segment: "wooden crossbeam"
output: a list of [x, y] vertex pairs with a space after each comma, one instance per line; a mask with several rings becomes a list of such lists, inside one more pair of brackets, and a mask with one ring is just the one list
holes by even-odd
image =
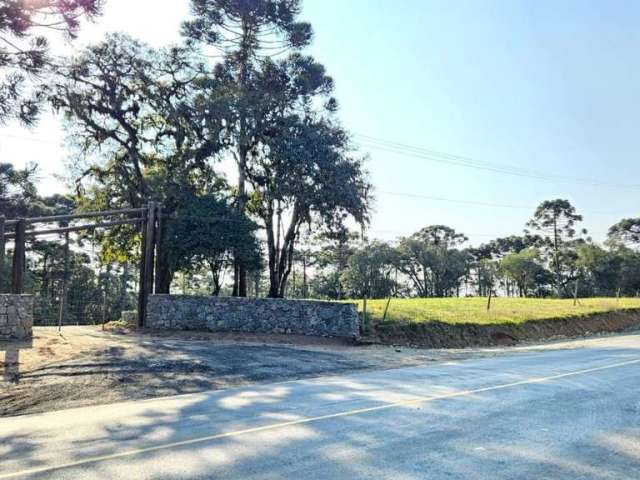
[[[134, 218], [136, 219], [118, 220], [119, 221], [106, 222], [57, 228], [53, 229], [33, 230], [25, 231], [25, 236], [33, 236], [49, 234], [56, 234], [90, 230], [128, 224], [134, 224], [139, 223], [143, 220], [140, 218]], [[16, 233], [7, 233], [4, 238], [15, 238]]]
[[146, 208], [131, 208], [129, 209], [114, 210], [99, 212], [84, 212], [71, 214], [37, 217], [27, 218], [26, 220], [28, 224], [41, 223], [45, 223], [63, 221], [69, 221], [77, 219], [81, 219], [105, 217], [111, 216], [146, 212]]

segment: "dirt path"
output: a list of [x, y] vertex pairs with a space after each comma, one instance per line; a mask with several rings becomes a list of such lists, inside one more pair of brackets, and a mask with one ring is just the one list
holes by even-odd
[[284, 336], [221, 335], [206, 333], [172, 332], [152, 332], [119, 334], [101, 331], [93, 327], [65, 327], [62, 337], [52, 328], [35, 328], [33, 342], [21, 343], [0, 342], [0, 371], [2, 380], [0, 384], [0, 416], [31, 413], [127, 400], [179, 394], [265, 382], [273, 382], [369, 369], [384, 369], [477, 357], [530, 352], [542, 348], [580, 348], [580, 342], [575, 342], [508, 348], [449, 350], [434, 350], [403, 348], [375, 345], [358, 346], [325, 339]]

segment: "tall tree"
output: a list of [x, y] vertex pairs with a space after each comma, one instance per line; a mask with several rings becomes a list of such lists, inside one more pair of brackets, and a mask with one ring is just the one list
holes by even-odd
[[[582, 221], [583, 217], [577, 213], [575, 208], [568, 200], [560, 199], [543, 201], [537, 208], [527, 226], [544, 234], [550, 245], [552, 254], [551, 263], [556, 279], [556, 292], [558, 296], [562, 296], [562, 275], [561, 250], [563, 246], [563, 242], [576, 236], [577, 232], [575, 228], [576, 224]], [[582, 233], [587, 234], [586, 230], [582, 229]]]
[[282, 125], [285, 131], [265, 142], [266, 151], [249, 171], [248, 179], [254, 191], [249, 210], [258, 217], [266, 232], [270, 284], [269, 297], [283, 297], [292, 266], [293, 254], [303, 225], [312, 224], [334, 230], [343, 228], [345, 220], [350, 217], [363, 224], [368, 220], [368, 195], [369, 185], [360, 160], [349, 155], [348, 141], [342, 129], [324, 120], [302, 121], [294, 118]]
[[[193, 58], [188, 50], [177, 48], [155, 50], [124, 35], [110, 35], [102, 42], [88, 48], [61, 68], [58, 80], [50, 89], [50, 98], [54, 107], [65, 114], [70, 141], [75, 147], [75, 173], [78, 179], [78, 191], [84, 205], [99, 208], [139, 207], [150, 200], [161, 202], [169, 219], [176, 210], [184, 193], [210, 194], [226, 187], [212, 168], [221, 148], [220, 133], [223, 126], [222, 117], [211, 110], [215, 108], [210, 90], [216, 90], [215, 80], [205, 76], [200, 61]], [[169, 259], [164, 257], [161, 261], [161, 284], [158, 291], [168, 292], [172, 276]], [[137, 237], [134, 228], [116, 229], [128, 241], [119, 241], [120, 248], [131, 249]]]
[[397, 253], [394, 248], [384, 242], [374, 241], [355, 251], [349, 261], [349, 266], [343, 274], [351, 298], [384, 298], [390, 296], [395, 289], [394, 278], [394, 272], [397, 259]]
[[169, 255], [169, 263], [172, 271], [190, 272], [203, 267], [209, 270], [212, 278], [212, 294], [217, 297], [222, 290], [224, 274], [230, 265], [230, 255], [235, 252], [252, 271], [256, 271], [261, 267], [260, 248], [255, 233], [257, 225], [230, 205], [228, 199], [215, 194], [195, 195], [190, 192], [183, 192], [179, 200], [174, 219], [169, 223], [166, 239]]
[[467, 273], [469, 256], [456, 248], [467, 240], [466, 236], [447, 226], [441, 225], [434, 225], [422, 229], [409, 237], [401, 239], [398, 247], [399, 255], [399, 268], [411, 281], [415, 290], [420, 297], [435, 296], [439, 297], [446, 296], [456, 293], [462, 277]]
[[348, 267], [350, 258], [355, 251], [358, 238], [358, 234], [345, 228], [333, 232], [327, 232], [319, 236], [317, 240], [317, 251], [313, 254], [316, 273], [311, 285], [313, 294], [323, 298], [335, 299], [339, 300], [345, 298], [346, 290], [343, 276]]
[[[300, 10], [300, 0], [191, 0], [192, 19], [184, 23], [183, 33], [190, 43], [213, 46], [224, 54], [224, 68], [230, 81], [228, 90], [232, 104], [227, 133], [227, 138], [232, 149], [238, 170], [237, 207], [244, 214], [248, 198], [246, 183], [247, 169], [251, 167], [252, 152], [257, 148], [256, 119], [249, 111], [252, 105], [263, 92], [256, 92], [249, 86], [265, 58], [278, 56], [289, 50], [297, 50], [309, 45], [312, 36], [311, 25], [297, 20]], [[244, 297], [247, 293], [247, 272], [241, 262], [236, 262], [234, 289], [234, 294]]]
[[635, 246], [640, 246], [640, 218], [626, 218], [611, 226], [608, 232], [608, 239], [616, 244], [618, 242], [623, 244]]
[[527, 248], [520, 251], [507, 254], [499, 263], [499, 272], [515, 282], [519, 296], [524, 297], [529, 296], [529, 292], [535, 289], [538, 285], [539, 280], [544, 277], [544, 268], [540, 261], [540, 255], [536, 248]]
[[[326, 73], [323, 66], [310, 57], [294, 54], [276, 61], [265, 59], [254, 72], [248, 87], [253, 96], [245, 111], [251, 127], [251, 145], [248, 162], [244, 166], [245, 181], [250, 189], [248, 210], [266, 231], [270, 287], [269, 296], [283, 296], [291, 270], [293, 254], [303, 225], [313, 223], [317, 226], [334, 230], [342, 228], [346, 219], [350, 217], [360, 224], [368, 221], [368, 194], [370, 187], [362, 160], [352, 148], [348, 134], [335, 119], [337, 104], [332, 96], [333, 80]], [[216, 71], [216, 83], [226, 85], [230, 76], [224, 65]], [[224, 117], [233, 119], [235, 108], [233, 101]], [[229, 133], [226, 129], [222, 134], [223, 138], [228, 138]], [[236, 294], [240, 293], [240, 284], [236, 282]]]
[[3, 0], [0, 4], [0, 124], [16, 118], [26, 124], [31, 124], [35, 121], [44, 96], [42, 90], [37, 87], [29, 92], [29, 80], [39, 77], [50, 67], [51, 61], [46, 31], [62, 32], [67, 38], [74, 38], [79, 28], [81, 17], [94, 18], [100, 13], [102, 0]]
[[511, 253], [517, 253], [528, 248], [537, 248], [543, 246], [544, 242], [543, 238], [539, 235], [526, 234], [521, 236], [517, 235], [513, 235], [497, 238], [487, 243], [472, 249], [475, 255], [484, 258], [501, 258]]

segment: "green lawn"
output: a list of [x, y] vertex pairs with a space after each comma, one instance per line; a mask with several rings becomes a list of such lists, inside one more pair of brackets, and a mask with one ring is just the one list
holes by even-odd
[[[530, 320], [566, 318], [619, 309], [640, 309], [640, 298], [598, 298], [580, 299], [580, 304], [574, 307], [572, 299], [540, 299], [508, 298], [499, 297], [492, 299], [490, 312], [486, 310], [487, 298], [438, 298], [416, 299], [391, 299], [386, 321], [392, 323], [421, 322], [437, 321], [454, 324], [461, 323], [490, 324], [510, 322], [521, 323]], [[368, 319], [379, 323], [382, 319], [387, 299], [368, 300], [367, 305]], [[363, 301], [356, 301], [359, 311], [362, 311]]]

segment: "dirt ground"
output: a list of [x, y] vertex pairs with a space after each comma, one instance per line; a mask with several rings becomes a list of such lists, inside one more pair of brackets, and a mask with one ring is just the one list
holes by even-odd
[[473, 323], [446, 323], [438, 321], [428, 322], [400, 322], [374, 323], [370, 339], [375, 342], [385, 344], [405, 345], [426, 348], [457, 348], [519, 345], [525, 342], [544, 342], [554, 338], [578, 338], [589, 335], [626, 332], [640, 328], [640, 312], [636, 309], [622, 309], [615, 311], [592, 313], [574, 317], [532, 320], [524, 322], [509, 322], [485, 324]]
[[0, 416], [15, 415], [70, 408], [80, 406], [187, 393], [245, 385], [261, 382], [272, 382], [373, 369], [387, 369], [443, 361], [452, 361], [481, 356], [492, 356], [517, 352], [527, 352], [539, 347], [433, 350], [376, 345], [357, 345], [329, 339], [292, 336], [222, 334], [183, 332], [102, 332], [99, 327], [65, 327], [60, 335], [55, 328], [36, 327], [32, 342], [0, 342]]
[[131, 399], [155, 397], [245, 385], [258, 382], [278, 381], [377, 368], [389, 368], [435, 360], [432, 355], [418, 351], [409, 353], [389, 347], [360, 347], [337, 340], [291, 336], [221, 334], [185, 332], [104, 332], [98, 327], [64, 327], [61, 335], [56, 328], [35, 327], [33, 340], [26, 342], [0, 342], [0, 416], [40, 412]]

